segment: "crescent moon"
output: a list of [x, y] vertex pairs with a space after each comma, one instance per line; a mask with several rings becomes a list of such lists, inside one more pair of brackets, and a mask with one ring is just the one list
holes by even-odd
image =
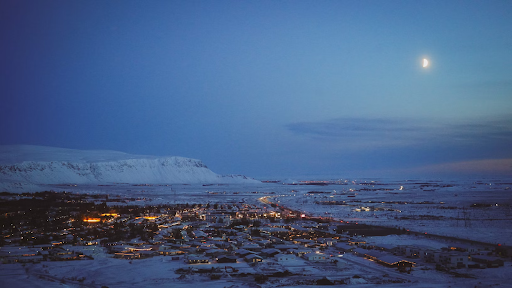
[[429, 61], [427, 59], [423, 59], [423, 65], [422, 65], [424, 68], [428, 66], [429, 65]]

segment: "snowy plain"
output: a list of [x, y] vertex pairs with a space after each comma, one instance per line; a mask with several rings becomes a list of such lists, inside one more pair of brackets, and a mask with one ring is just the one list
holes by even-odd
[[[211, 184], [108, 184], [108, 186], [87, 184], [44, 185], [45, 190], [64, 191], [89, 194], [108, 194], [112, 205], [123, 205], [122, 199], [129, 199], [128, 204], [148, 205], [184, 203], [246, 203], [267, 206], [259, 200], [265, 197], [275, 203], [300, 210], [312, 216], [332, 217], [339, 221], [356, 221], [388, 226], [398, 226], [413, 230], [420, 229], [429, 233], [470, 239], [491, 243], [507, 243], [512, 235], [510, 227], [502, 225], [510, 222], [510, 199], [507, 181], [491, 183], [487, 181], [435, 181], [436, 191], [424, 191], [419, 181], [349, 180], [339, 180], [327, 185], [296, 185], [288, 183]], [[191, 275], [184, 277], [174, 272], [179, 268], [190, 266], [181, 261], [172, 261], [169, 257], [163, 256], [131, 261], [112, 258], [104, 253], [92, 253], [94, 260], [63, 262], [45, 262], [37, 264], [1, 264], [0, 275], [0, 287], [193, 287], [206, 284], [211, 287], [310, 287], [291, 277], [274, 279], [263, 284], [254, 283], [254, 277], [235, 278], [225, 275], [220, 280], [210, 280], [207, 276]], [[391, 269], [349, 254], [344, 254], [346, 265], [340, 269], [333, 265], [308, 262], [301, 259], [280, 265], [292, 272], [311, 276], [326, 275], [334, 279], [350, 279], [348, 286], [353, 287], [511, 287], [508, 275], [512, 275], [512, 267], [508, 260], [506, 266], [494, 269], [475, 270], [463, 269], [462, 273], [470, 273], [479, 277], [473, 278], [458, 278], [435, 271], [433, 266], [416, 267], [411, 275], [402, 275]], [[421, 232], [416, 235], [393, 235], [378, 237], [365, 237], [367, 242], [399, 245], [404, 243], [422, 245], [438, 248], [448, 246], [448, 242], [429, 238]], [[251, 273], [258, 273], [257, 269], [240, 260], [236, 267]], [[373, 206], [395, 209], [391, 211], [356, 211], [362, 207]], [[327, 200], [345, 201], [344, 205], [331, 205], [317, 204]], [[391, 281], [401, 279], [401, 283], [375, 284], [387, 278]], [[370, 191], [371, 186], [362, 183], [379, 183], [379, 190]], [[422, 219], [423, 214], [433, 216], [444, 216], [443, 220], [433, 217]], [[412, 218], [405, 220], [396, 220], [397, 214]], [[471, 207], [474, 203], [489, 204], [477, 208]], [[88, 279], [82, 283], [73, 280], [81, 277]], [[458, 218], [466, 210], [466, 220]], [[455, 208], [441, 209], [437, 206]], [[354, 280], [353, 275], [362, 275]], [[464, 226], [463, 221], [472, 223]]]
[[[511, 245], [512, 231], [509, 227], [512, 220], [512, 180], [503, 179], [415, 180], [378, 179], [349, 180], [335, 179], [331, 184], [323, 186], [311, 185], [295, 185], [291, 183], [203, 184], [149, 184], [141, 186], [135, 186], [131, 184], [114, 184], [107, 186], [70, 184], [64, 185], [47, 185], [42, 187], [48, 190], [100, 194], [109, 194], [140, 199], [139, 204], [210, 203], [236, 203], [243, 202], [260, 205], [259, 198], [266, 197], [272, 202], [300, 211], [312, 216], [329, 217], [342, 221], [357, 222], [384, 226], [405, 228], [422, 234], [434, 234], [455, 237], [494, 244]], [[337, 201], [335, 205], [325, 205], [333, 202]]]
[[[178, 157], [158, 157], [136, 156], [114, 151], [81, 151], [47, 147], [18, 146], [0, 148], [1, 170], [0, 188], [17, 192], [50, 190], [76, 193], [109, 195], [109, 205], [134, 205], [229, 203], [247, 203], [264, 207], [270, 204], [261, 202], [262, 198], [275, 204], [297, 210], [310, 216], [327, 218], [337, 221], [363, 223], [407, 229], [415, 233], [364, 238], [369, 244], [410, 244], [428, 246], [437, 249], [448, 246], [450, 242], [430, 237], [431, 234], [483, 242], [491, 244], [511, 245], [512, 233], [512, 179], [473, 178], [463, 179], [378, 179], [298, 178], [265, 183], [241, 176], [221, 176], [213, 172], [198, 160]], [[0, 264], [0, 287], [195, 287], [205, 284], [210, 287], [310, 287], [291, 277], [271, 280], [263, 284], [254, 284], [254, 277], [232, 278], [227, 274], [214, 281], [205, 276], [196, 275], [183, 277], [175, 272], [179, 268], [191, 266], [181, 261], [173, 261], [164, 256], [132, 261], [115, 259], [110, 255], [96, 251], [87, 251], [95, 259], [67, 262], [44, 262], [37, 264]], [[308, 276], [327, 275], [335, 279], [346, 279], [350, 287], [512, 287], [509, 283], [512, 267], [508, 260], [504, 267], [493, 269], [462, 269], [461, 272], [471, 274], [476, 278], [458, 278], [438, 272], [431, 266], [416, 267], [410, 275], [404, 275], [362, 258], [349, 254], [344, 254], [345, 265], [341, 268], [331, 264], [307, 262], [301, 259], [280, 265], [288, 270]], [[256, 274], [259, 269], [239, 260], [236, 268]], [[391, 280], [402, 279], [400, 283], [381, 283], [384, 278]], [[82, 283], [75, 280], [81, 277], [88, 279]]]
[[[45, 262], [37, 264], [0, 264], [0, 287], [99, 287], [178, 287], [189, 288], [205, 285], [209, 287], [260, 287], [264, 288], [277, 287], [311, 287], [316, 285], [304, 285], [299, 278], [319, 279], [323, 274], [331, 279], [344, 279], [346, 284], [350, 287], [512, 287], [509, 276], [512, 271], [511, 266], [483, 270], [467, 269], [459, 269], [462, 273], [467, 272], [477, 274], [477, 278], [458, 278], [435, 271], [432, 267], [415, 268], [411, 274], [403, 274], [356, 256], [345, 254], [343, 261], [347, 264], [340, 268], [328, 263], [318, 263], [310, 262], [300, 259], [279, 263], [278, 267], [303, 275], [299, 277], [274, 278], [263, 284], [254, 283], [254, 276], [240, 277], [232, 277], [225, 272], [219, 280], [212, 280], [206, 275], [182, 275], [175, 273], [178, 268], [191, 268], [182, 261], [173, 261], [167, 256], [159, 256], [151, 258], [132, 261], [107, 257], [90, 260], [55, 262]], [[243, 262], [228, 265], [238, 269], [242, 272], [255, 274], [264, 268], [253, 267]], [[225, 267], [225, 264], [192, 265], [197, 268]], [[81, 278], [86, 278], [83, 282], [75, 281]]]

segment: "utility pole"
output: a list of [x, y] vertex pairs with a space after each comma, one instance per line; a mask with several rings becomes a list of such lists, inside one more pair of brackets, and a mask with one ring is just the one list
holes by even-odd
[[464, 206], [463, 210], [464, 222], [464, 227], [471, 227], [470, 219], [469, 218], [467, 214], [466, 208]]

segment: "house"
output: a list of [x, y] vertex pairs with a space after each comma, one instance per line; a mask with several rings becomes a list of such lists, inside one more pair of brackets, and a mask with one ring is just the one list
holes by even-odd
[[186, 260], [187, 263], [190, 264], [210, 264], [210, 260], [209, 258], [204, 256], [190, 255]]
[[444, 253], [439, 255], [439, 263], [449, 268], [463, 268], [467, 267], [468, 263], [468, 256], [467, 254], [459, 253]]
[[329, 246], [332, 246], [337, 243], [337, 240], [336, 240], [332, 238], [318, 238], [317, 241], [322, 244]]
[[278, 254], [274, 256], [274, 260], [275, 259], [279, 262], [293, 260], [297, 259], [296, 258], [293, 254]]
[[274, 227], [263, 227], [261, 228], [260, 229], [260, 233], [266, 234], [278, 237], [282, 237], [287, 235], [290, 234], [290, 230], [284, 228]]
[[334, 247], [339, 251], [344, 253], [348, 252], [352, 252], [357, 246], [349, 245], [348, 243], [344, 242], [340, 242], [335, 244], [334, 243]]
[[349, 246], [350, 245], [353, 245], [358, 246], [367, 244], [366, 243], [366, 241], [359, 239], [355, 238], [353, 239], [348, 241]]
[[[83, 241], [81, 244], [85, 246], [90, 246], [97, 245], [99, 244], [98, 240], [85, 240], [87, 241]], [[80, 241], [79, 242], [80, 244]]]
[[145, 245], [140, 245], [142, 246], [134, 247], [128, 247], [128, 251], [129, 250], [133, 252], [150, 251], [156, 250], [151, 246]]
[[391, 252], [395, 250], [396, 246], [397, 245], [389, 244], [376, 244], [378, 245], [374, 245], [373, 249], [382, 251]]
[[267, 249], [262, 249], [261, 251], [261, 255], [265, 257], [273, 257], [278, 254], [282, 252], [281, 251], [277, 249], [273, 248], [269, 248]]
[[[5, 263], [12, 263], [16, 262], [21, 263], [39, 263], [44, 260], [43, 259], [42, 256], [26, 256], [15, 259], [15, 260], [10, 262], [8, 261]], [[12, 258], [11, 260], [13, 260]]]
[[231, 224], [231, 215], [226, 213], [227, 214], [221, 213], [208, 213], [200, 216], [206, 221], [212, 223], [221, 223], [227, 226]]
[[171, 256], [173, 256], [185, 254], [186, 253], [180, 250], [170, 249], [162, 249], [164, 250], [159, 250], [160, 255]]
[[[191, 245], [179, 244], [170, 244], [172, 245], [168, 245], [171, 247], [178, 250], [182, 250], [183, 251], [191, 248]], [[163, 249], [162, 247], [161, 249]]]
[[296, 239], [292, 242], [295, 244], [298, 244], [303, 246], [308, 247], [313, 245], [317, 243], [313, 240], [307, 239]]
[[322, 253], [318, 253], [310, 252], [311, 253], [307, 253], [303, 255], [302, 254], [302, 259], [303, 258], [309, 261], [325, 261], [326, 259], [326, 255]]
[[[431, 254], [436, 251], [438, 251], [429, 246], [421, 245], [399, 245], [392, 251], [394, 251], [398, 254], [403, 255], [407, 257], [418, 258], [423, 258], [430, 253]], [[428, 258], [431, 256], [427, 257]]]
[[425, 262], [430, 263], [434, 263], [439, 262], [439, 256], [441, 253], [440, 251], [434, 250], [422, 250], [420, 254], [420, 258], [424, 260]]
[[42, 251], [41, 249], [22, 247], [13, 247], [5, 246], [0, 248], [0, 258], [2, 261], [2, 263], [37, 263], [43, 260], [44, 256], [43, 257], [43, 252], [49, 252], [47, 251]]
[[135, 239], [131, 241], [128, 244], [132, 246], [140, 246], [144, 244], [145, 244], [145, 242], [139, 239]]
[[259, 244], [253, 243], [250, 243], [243, 245], [241, 248], [246, 250], [256, 252], [261, 250], [261, 246], [257, 245]]
[[69, 255], [73, 254], [73, 251], [67, 249], [61, 248], [63, 247], [60, 247], [49, 250], [49, 254], [50, 258], [54, 256], [58, 256]]
[[399, 269], [405, 271], [408, 267], [409, 272], [416, 264], [415, 262], [409, 261], [400, 257], [383, 252], [374, 250], [370, 250], [365, 253], [365, 257], [387, 267], [395, 267]]
[[221, 255], [217, 257], [217, 263], [237, 263], [237, 257], [233, 255]]
[[205, 256], [214, 257], [218, 256], [222, 254], [226, 253], [226, 250], [220, 249], [208, 249], [210, 250], [206, 250], [204, 253]]
[[397, 254], [402, 255], [408, 257], [413, 257], [414, 253], [414, 251], [415, 247], [411, 245], [398, 245], [395, 250]]
[[502, 256], [508, 256], [508, 257], [512, 256], [512, 247], [510, 246], [498, 245], [495, 249], [496, 254]]
[[275, 247], [273, 248], [280, 250], [282, 252], [286, 251], [290, 249], [297, 249], [300, 247], [297, 245], [281, 244], [277, 244], [273, 246]]
[[217, 247], [224, 249], [227, 249], [231, 247], [232, 243], [228, 242], [230, 241], [222, 240], [222, 242], [220, 241], [213, 241], [209, 242], [211, 243]]
[[302, 248], [298, 249], [293, 249], [289, 251], [292, 251], [296, 256], [301, 257], [305, 254], [311, 253], [314, 252], [316, 252], [312, 250], [314, 249], [306, 248]]
[[472, 261], [486, 265], [487, 268], [496, 268], [502, 266], [504, 266], [504, 261], [501, 259], [484, 255], [479, 255], [475, 256], [472, 256], [471, 259]]
[[262, 240], [264, 239], [256, 241], [254, 242], [262, 247], [267, 247], [272, 243], [268, 240]]
[[353, 254], [360, 257], [365, 257], [365, 255], [370, 251], [365, 249], [360, 248], [356, 248], [352, 250]]
[[138, 251], [135, 253], [139, 253], [140, 257], [143, 258], [147, 258], [155, 256], [159, 254], [160, 253], [156, 251], [146, 250], [140, 250], [142, 251]]
[[243, 249], [238, 249], [237, 251], [236, 249], [236, 254], [241, 255], [239, 256], [244, 257], [250, 254], [255, 254], [254, 252]]
[[131, 260], [134, 259], [140, 259], [140, 255], [139, 253], [127, 252], [118, 252], [114, 254], [114, 258], [123, 259]]
[[472, 246], [474, 245], [465, 244], [459, 243], [461, 244], [453, 244], [448, 246], [449, 249], [453, 251], [466, 252], [467, 252], [470, 254], [477, 254], [484, 250], [482, 247]]
[[255, 254], [250, 254], [245, 257], [244, 258], [246, 262], [256, 263], [257, 262], [262, 262], [263, 260], [264, 259], [260, 256]]
[[199, 239], [207, 239], [208, 237], [208, 235], [204, 232], [200, 230], [194, 230], [192, 233], [194, 237], [194, 238]]

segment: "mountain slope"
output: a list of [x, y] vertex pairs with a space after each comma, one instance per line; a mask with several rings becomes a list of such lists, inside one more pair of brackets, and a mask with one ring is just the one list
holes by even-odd
[[13, 146], [0, 146], [0, 183], [4, 183], [4, 186], [11, 186], [15, 183], [30, 184], [59, 184], [66, 183], [87, 184], [120, 182], [125, 183], [225, 183], [258, 182], [243, 176], [222, 176], [213, 172], [199, 160], [181, 157], [160, 157], [128, 154], [116, 151], [99, 151], [95, 150], [89, 151], [25, 145], [15, 145]]

